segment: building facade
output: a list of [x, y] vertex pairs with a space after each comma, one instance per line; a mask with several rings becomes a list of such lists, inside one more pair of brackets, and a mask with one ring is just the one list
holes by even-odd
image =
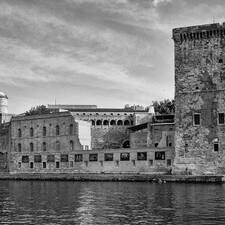
[[177, 172], [187, 170], [189, 170], [196, 174], [200, 173], [211, 174], [225, 173], [225, 119], [224, 121], [225, 110], [225, 24], [211, 24], [206, 25], [178, 28], [173, 30], [173, 38], [175, 46], [175, 91], [176, 113], [175, 144], [175, 152], [174, 167]]

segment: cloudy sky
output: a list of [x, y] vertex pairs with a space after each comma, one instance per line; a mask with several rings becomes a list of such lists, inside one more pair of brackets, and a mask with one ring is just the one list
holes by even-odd
[[9, 100], [9, 110], [13, 113], [21, 113], [36, 105], [43, 104], [54, 104], [55, 99], [58, 104], [96, 104], [101, 107], [123, 107], [126, 103], [133, 104], [149, 105], [154, 100], [161, 100], [165, 98], [173, 98], [174, 92], [174, 83], [173, 42], [171, 38], [171, 30], [176, 27], [208, 23], [225, 21], [225, 0], [219, 0], [4, 0], [0, 0], [0, 91], [7, 93]]

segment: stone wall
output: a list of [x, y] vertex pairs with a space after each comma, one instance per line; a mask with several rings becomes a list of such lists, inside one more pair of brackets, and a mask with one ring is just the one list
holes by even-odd
[[194, 174], [208, 173], [225, 173], [225, 155], [224, 151], [225, 147], [225, 124], [218, 124], [219, 113], [224, 114], [225, 112], [225, 57], [225, 24], [212, 24], [206, 25], [173, 29], [173, 37], [175, 45], [175, 94], [176, 108], [175, 161], [174, 168], [178, 171], [190, 170]]
[[[115, 173], [135, 173], [144, 172], [148, 173], [157, 172], [161, 172], [168, 173], [171, 169], [171, 149], [166, 148], [158, 150], [156, 149], [148, 149], [145, 148], [141, 149], [114, 149], [91, 151], [87, 151], [61, 152], [61, 153], [52, 151], [36, 153], [22, 152], [12, 152], [11, 154], [10, 173], [67, 173]], [[41, 159], [39, 163], [34, 161], [35, 155], [39, 155]], [[49, 155], [54, 155], [54, 161], [48, 162]], [[24, 162], [24, 157], [27, 159]]]

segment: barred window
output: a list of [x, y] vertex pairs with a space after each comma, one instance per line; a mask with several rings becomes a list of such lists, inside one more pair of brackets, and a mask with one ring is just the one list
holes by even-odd
[[82, 162], [83, 160], [83, 155], [81, 154], [75, 154], [75, 162]]

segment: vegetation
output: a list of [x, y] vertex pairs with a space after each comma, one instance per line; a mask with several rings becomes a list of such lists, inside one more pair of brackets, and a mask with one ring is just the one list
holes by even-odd
[[173, 100], [165, 99], [162, 101], [153, 101], [153, 103], [154, 109], [156, 114], [174, 114], [175, 112], [175, 101]]
[[49, 114], [50, 113], [50, 109], [49, 109], [44, 105], [38, 105], [40, 106], [33, 107], [28, 111], [25, 112], [25, 114], [26, 116], [35, 115]]

